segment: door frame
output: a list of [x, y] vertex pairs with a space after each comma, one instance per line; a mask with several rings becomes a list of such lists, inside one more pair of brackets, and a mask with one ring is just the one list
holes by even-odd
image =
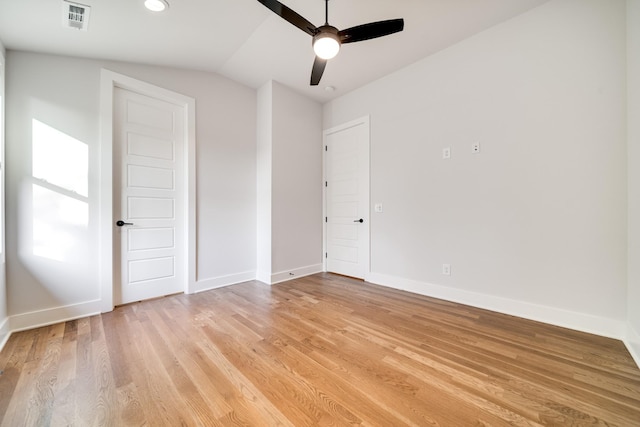
[[365, 201], [368, 212], [368, 219], [363, 225], [365, 228], [363, 235], [365, 240], [366, 254], [364, 273], [364, 280], [367, 281], [370, 275], [371, 251], [370, 237], [371, 227], [370, 180], [370, 137], [371, 133], [370, 128], [370, 116], [368, 115], [325, 130], [323, 130], [322, 150], [323, 156], [323, 177], [322, 181], [323, 213], [322, 217], [323, 231], [323, 271], [327, 272], [327, 223], [325, 218], [327, 217], [327, 152], [326, 147], [328, 135], [342, 131], [361, 125], [363, 125], [366, 132], [366, 155], [367, 159], [366, 166], [367, 169], [366, 174], [367, 179], [365, 183]]
[[114, 232], [113, 199], [114, 195], [113, 182], [113, 129], [114, 91], [116, 87], [165, 101], [183, 107], [185, 116], [184, 168], [186, 176], [185, 183], [185, 242], [183, 250], [185, 255], [184, 281], [185, 285], [184, 293], [195, 292], [196, 274], [196, 144], [195, 99], [106, 69], [102, 69], [100, 88], [100, 132], [99, 237], [99, 277], [101, 293], [100, 304], [101, 312], [112, 311], [114, 306]]

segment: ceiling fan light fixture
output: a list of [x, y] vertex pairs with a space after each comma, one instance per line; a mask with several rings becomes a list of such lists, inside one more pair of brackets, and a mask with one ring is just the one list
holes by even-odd
[[169, 4], [164, 0], [145, 0], [144, 4], [147, 9], [152, 11], [155, 12], [161, 12], [168, 8]]
[[316, 55], [321, 58], [327, 60], [335, 57], [338, 53], [340, 49], [340, 43], [339, 38], [336, 30], [336, 35], [332, 32], [321, 32], [313, 37], [313, 48]]
[[325, 0], [325, 24], [317, 27], [299, 14], [277, 0], [257, 0], [263, 5], [282, 18], [309, 35], [313, 37], [312, 44], [316, 56], [313, 63], [310, 81], [310, 86], [317, 86], [322, 78], [328, 60], [336, 56], [342, 43], [351, 43], [373, 39], [396, 33], [404, 29], [404, 19], [395, 19], [372, 22], [341, 30], [329, 24], [328, 13], [328, 0]]

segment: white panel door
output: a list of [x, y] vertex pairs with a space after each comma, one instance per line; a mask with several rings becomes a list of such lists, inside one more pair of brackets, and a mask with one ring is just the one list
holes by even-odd
[[358, 278], [364, 278], [369, 265], [369, 127], [367, 120], [325, 132], [326, 215], [326, 267], [327, 271]]
[[185, 240], [184, 143], [185, 128], [183, 107], [116, 87], [114, 96], [114, 218], [127, 224], [117, 226], [115, 245], [121, 250], [114, 263], [120, 271], [120, 279], [114, 296], [117, 305], [177, 293], [184, 291]]

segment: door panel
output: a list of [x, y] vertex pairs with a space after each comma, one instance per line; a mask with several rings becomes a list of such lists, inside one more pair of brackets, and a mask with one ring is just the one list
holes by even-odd
[[138, 188], [157, 189], [174, 190], [174, 171], [170, 169], [133, 165], [128, 165], [128, 186], [132, 188], [136, 187]]
[[127, 214], [126, 216], [130, 219], [174, 219], [174, 200], [166, 198], [149, 198], [129, 197], [127, 200], [128, 205]]
[[174, 146], [173, 141], [160, 139], [155, 137], [133, 133], [128, 133], [128, 153], [131, 155], [135, 155], [172, 161], [174, 158]]
[[169, 132], [173, 132], [173, 120], [174, 118], [173, 111], [160, 108], [156, 105], [152, 105], [146, 100], [138, 100], [130, 98], [127, 104], [127, 108], [126, 117], [129, 124], [139, 125], [146, 128], [160, 130]]
[[369, 256], [369, 214], [368, 210], [369, 200], [369, 141], [368, 120], [355, 125], [331, 131], [325, 132], [326, 153], [325, 157], [326, 189], [326, 267], [328, 271], [363, 279], [368, 270]]
[[174, 273], [175, 257], [162, 257], [164, 258], [148, 259], [129, 261], [129, 277], [128, 284], [133, 284], [137, 282], [145, 282], [160, 279], [174, 277]]
[[184, 291], [185, 287], [183, 270], [184, 262], [185, 221], [184, 210], [185, 197], [183, 176], [184, 118], [183, 107], [122, 89], [115, 89], [114, 132], [114, 192], [118, 193], [114, 201], [114, 217], [132, 224], [119, 227], [116, 234], [116, 245], [120, 250], [117, 256], [117, 266], [120, 270], [115, 303], [121, 304]]
[[129, 243], [129, 251], [146, 250], [165, 248], [171, 248], [175, 246], [174, 233], [174, 228], [148, 228], [146, 229], [129, 229], [128, 233]]

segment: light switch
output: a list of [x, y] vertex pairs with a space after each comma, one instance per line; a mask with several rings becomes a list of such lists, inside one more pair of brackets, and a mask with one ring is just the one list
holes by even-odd
[[383, 207], [382, 203], [376, 203], [374, 206], [374, 211], [377, 213], [383, 213]]

